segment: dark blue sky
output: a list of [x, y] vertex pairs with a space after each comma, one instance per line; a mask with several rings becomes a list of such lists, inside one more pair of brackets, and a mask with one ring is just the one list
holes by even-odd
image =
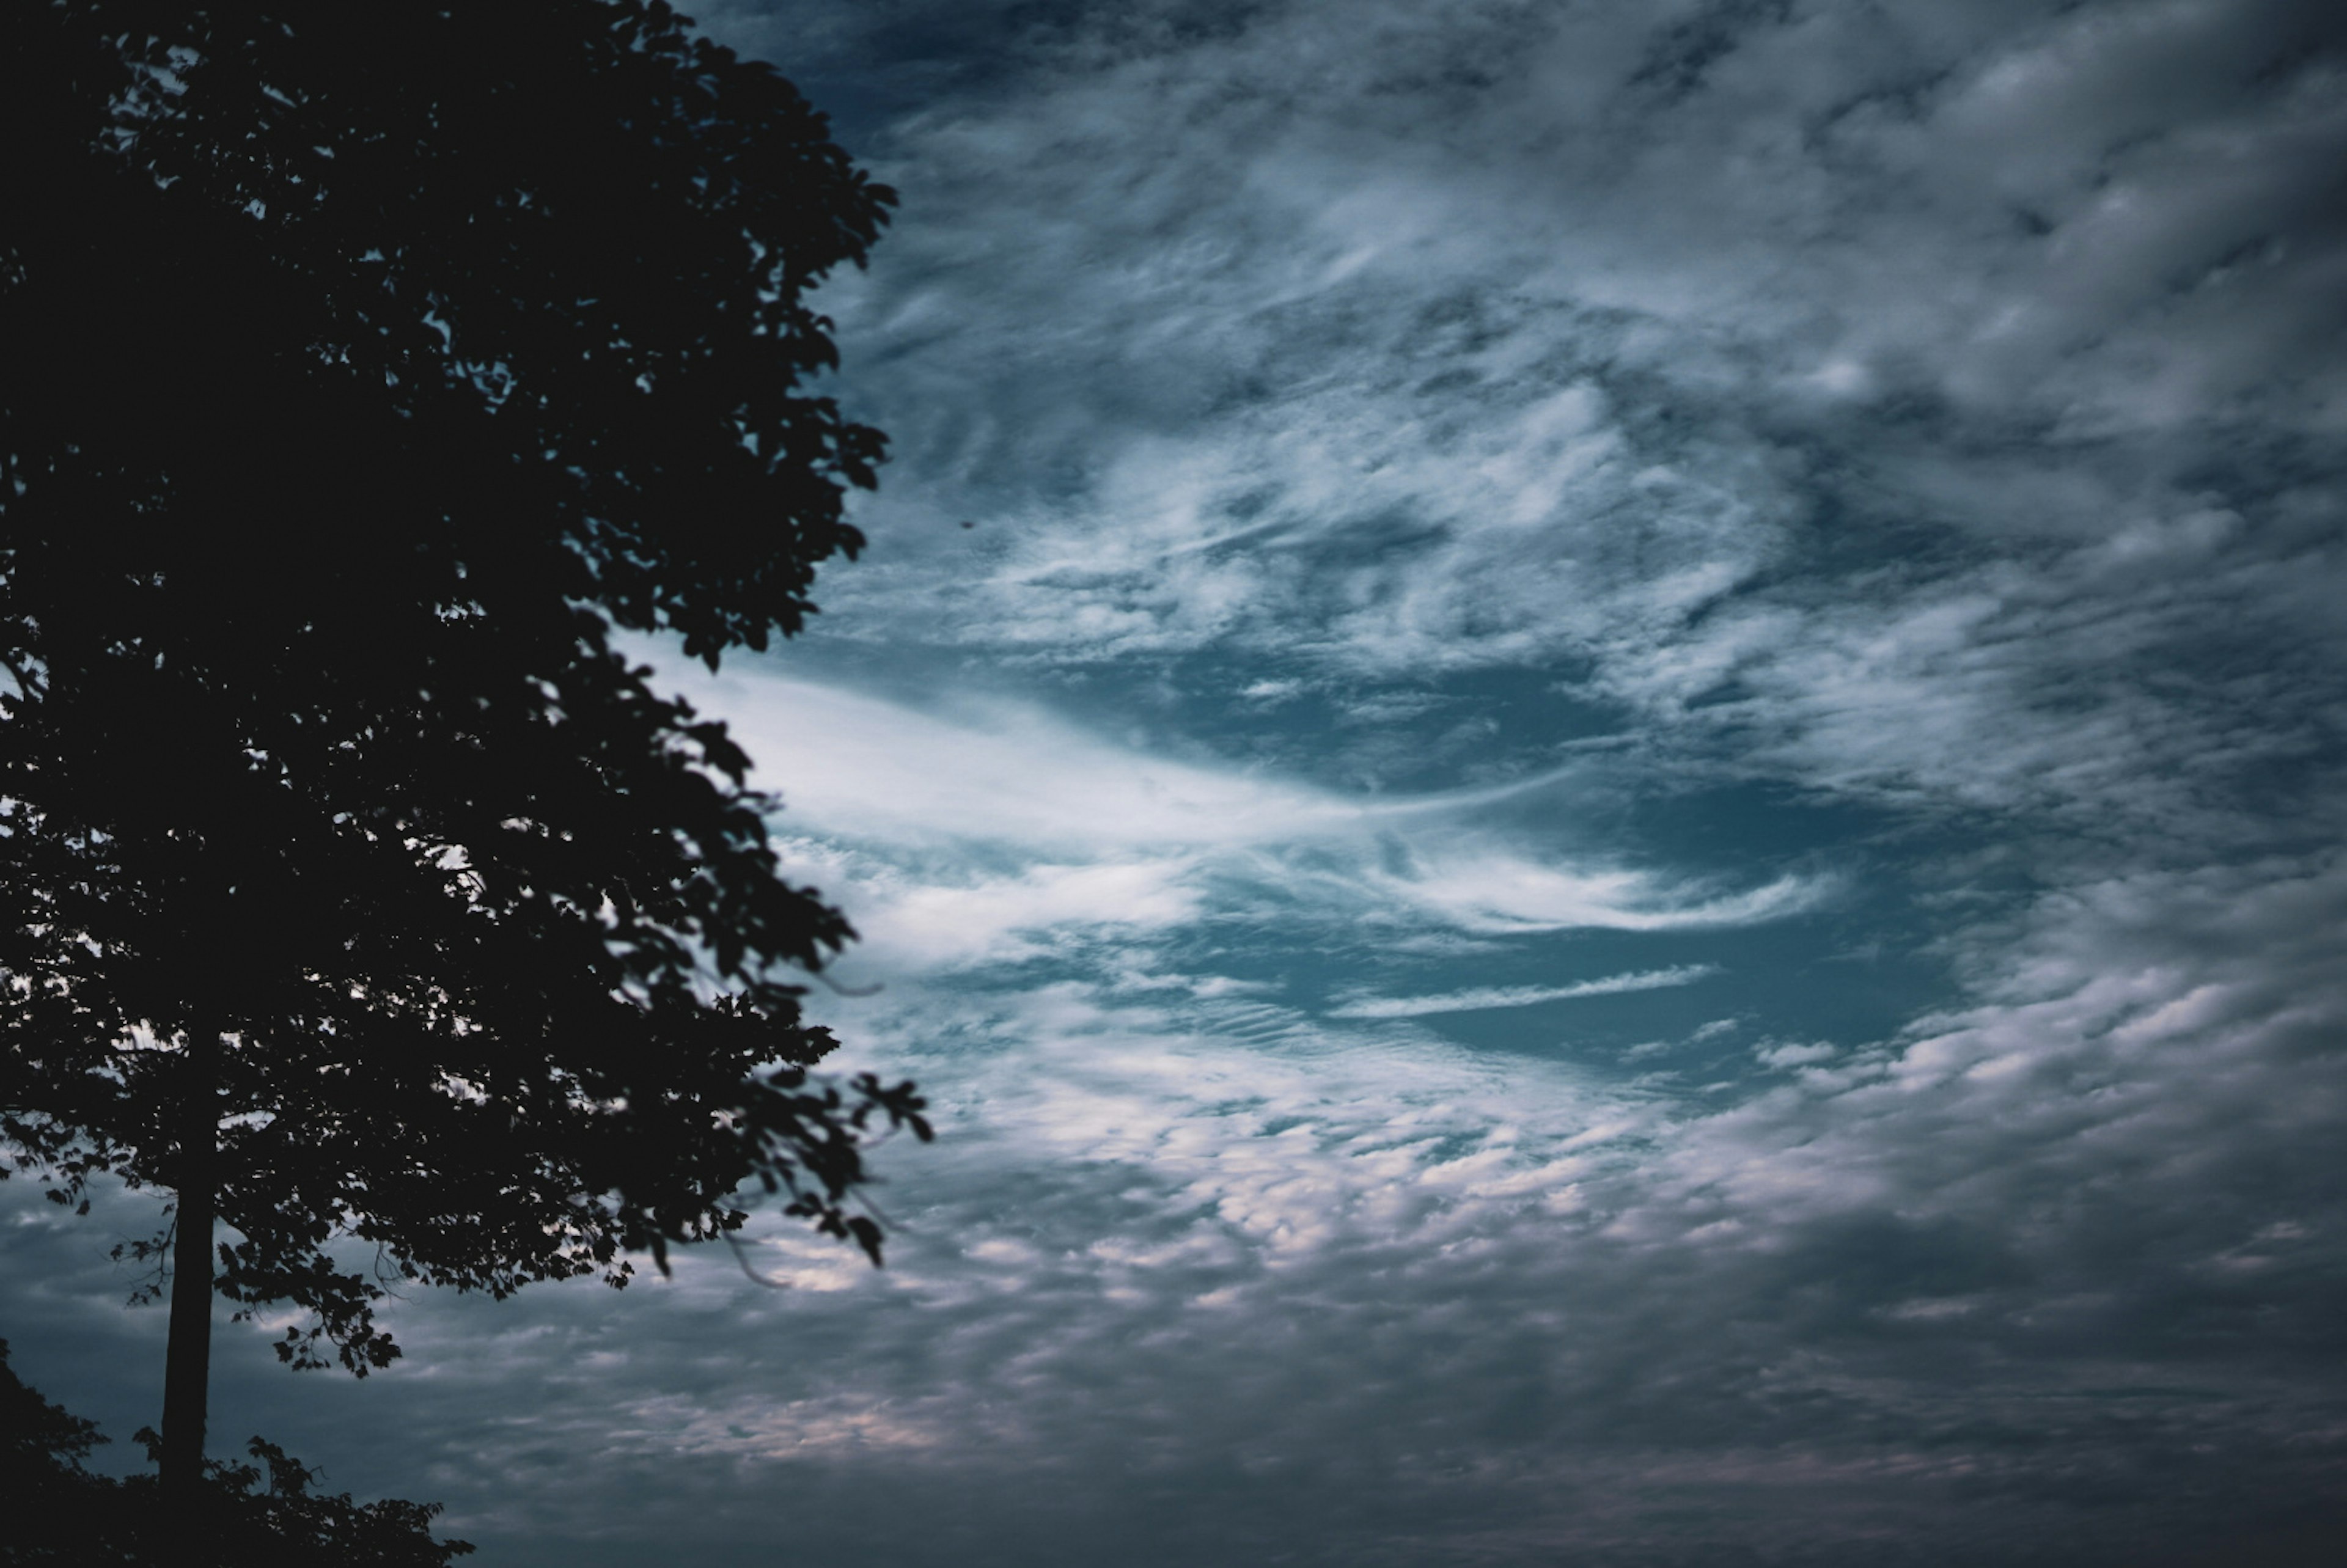
[[[898, 1242], [884, 1274], [762, 1219], [753, 1283], [722, 1253], [640, 1288], [538, 1287], [506, 1304], [419, 1296], [392, 1317], [409, 1358], [363, 1385], [279, 1372], [260, 1330], [223, 1327], [215, 1435], [263, 1430], [357, 1490], [444, 1499], [489, 1564], [621, 1564], [658, 1553], [821, 1565], [2323, 1563], [2347, 1517], [2347, 888], [2342, 440], [2347, 423], [2347, 11], [2288, 3], [1530, 4], [1452, 0], [1085, 5], [738, 2], [702, 20], [801, 80], [905, 205], [870, 272], [830, 285], [852, 408], [896, 437], [864, 561], [826, 572], [815, 630], [775, 658], [675, 681], [733, 721], [774, 787], [794, 868], [839, 898], [865, 934], [819, 1008], [867, 1062], [936, 1089], [944, 1140], [882, 1153]], [[0, 1314], [25, 1377], [126, 1438], [153, 1414], [163, 1325], [102, 1254], [145, 1218], [127, 1198], [77, 1225], [0, 1187]]]

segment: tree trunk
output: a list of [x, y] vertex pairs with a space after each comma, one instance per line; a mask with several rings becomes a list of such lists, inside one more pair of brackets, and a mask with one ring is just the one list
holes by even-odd
[[181, 1167], [176, 1211], [159, 1476], [163, 1515], [171, 1535], [190, 1545], [202, 1479], [210, 1343], [218, 1122], [215, 1082], [218, 1040], [207, 1038], [189, 1040], [190, 1085], [181, 1130]]

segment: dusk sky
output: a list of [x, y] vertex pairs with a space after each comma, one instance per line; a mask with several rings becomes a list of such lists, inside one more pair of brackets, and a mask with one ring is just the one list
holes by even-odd
[[[762, 1213], [743, 1250], [689, 1253], [672, 1279], [392, 1303], [405, 1359], [366, 1380], [277, 1368], [271, 1319], [219, 1329], [211, 1451], [263, 1432], [358, 1493], [441, 1500], [484, 1568], [786, 1562], [813, 1568], [2336, 1563], [2347, 1518], [2347, 7], [2317, 0], [1261, 1], [735, 0], [686, 10], [798, 81], [902, 206], [869, 271], [830, 282], [847, 409], [893, 437], [862, 560], [826, 567], [805, 637], [714, 676], [641, 645], [756, 757], [787, 859], [862, 931], [810, 1007], [849, 1042], [835, 1064], [921, 1081], [941, 1136], [879, 1150], [887, 1268]], [[106, 1250], [152, 1227], [153, 1203], [110, 1194], [79, 1221], [0, 1185], [0, 1323], [21, 1376], [111, 1433], [114, 1469], [159, 1409], [165, 1322]]]

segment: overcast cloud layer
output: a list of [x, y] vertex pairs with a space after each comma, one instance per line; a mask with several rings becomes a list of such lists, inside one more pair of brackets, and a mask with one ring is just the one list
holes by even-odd
[[[279, 1373], [257, 1333], [224, 1327], [215, 1434], [265, 1430], [352, 1488], [443, 1499], [488, 1564], [620, 1564], [653, 1551], [818, 1564], [2328, 1563], [2347, 1521], [2347, 11], [2316, 3], [1507, 4], [1450, 0], [1084, 5], [734, 0], [702, 20], [799, 79], [905, 204], [870, 272], [831, 285], [853, 407], [896, 437], [866, 560], [825, 573], [819, 626], [781, 657], [673, 679], [733, 723], [781, 794], [787, 855], [865, 933], [815, 1002], [855, 1058], [935, 1089], [944, 1140], [882, 1152], [896, 1249], [882, 1274], [763, 1218], [745, 1258], [692, 1257], [671, 1285], [406, 1303], [394, 1319], [409, 1359], [363, 1386]], [[152, 1414], [163, 1325], [102, 1256], [135, 1209], [63, 1221], [8, 1185], [0, 1321], [26, 1378], [127, 1437]]]

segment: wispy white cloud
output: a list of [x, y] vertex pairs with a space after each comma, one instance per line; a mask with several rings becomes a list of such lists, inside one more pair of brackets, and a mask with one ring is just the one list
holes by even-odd
[[1520, 986], [1480, 988], [1441, 994], [1404, 997], [1358, 995], [1340, 999], [1340, 1004], [1328, 1009], [1327, 1017], [1352, 1019], [1389, 1019], [1523, 1007], [1572, 999], [1665, 989], [1690, 984], [1720, 972], [1717, 965], [1685, 965], [1658, 969], [1619, 974], [1559, 987]]
[[894, 969], [1011, 960], [1050, 950], [1048, 931], [1120, 940], [1226, 913], [1235, 898], [1276, 898], [1288, 918], [1307, 922], [1369, 917], [1469, 932], [1517, 933], [1579, 928], [1661, 932], [1747, 927], [1813, 908], [1835, 892], [1830, 876], [1784, 876], [1737, 891], [1708, 878], [1574, 856], [1490, 821], [1491, 809], [1557, 784], [1565, 774], [1415, 795], [1351, 795], [1206, 758], [1174, 761], [1109, 740], [1029, 704], [945, 698], [952, 717], [832, 686], [749, 671], [712, 678], [670, 662], [671, 679], [703, 709], [724, 715], [782, 794], [795, 870], [839, 897], [866, 939], [856, 957]]

